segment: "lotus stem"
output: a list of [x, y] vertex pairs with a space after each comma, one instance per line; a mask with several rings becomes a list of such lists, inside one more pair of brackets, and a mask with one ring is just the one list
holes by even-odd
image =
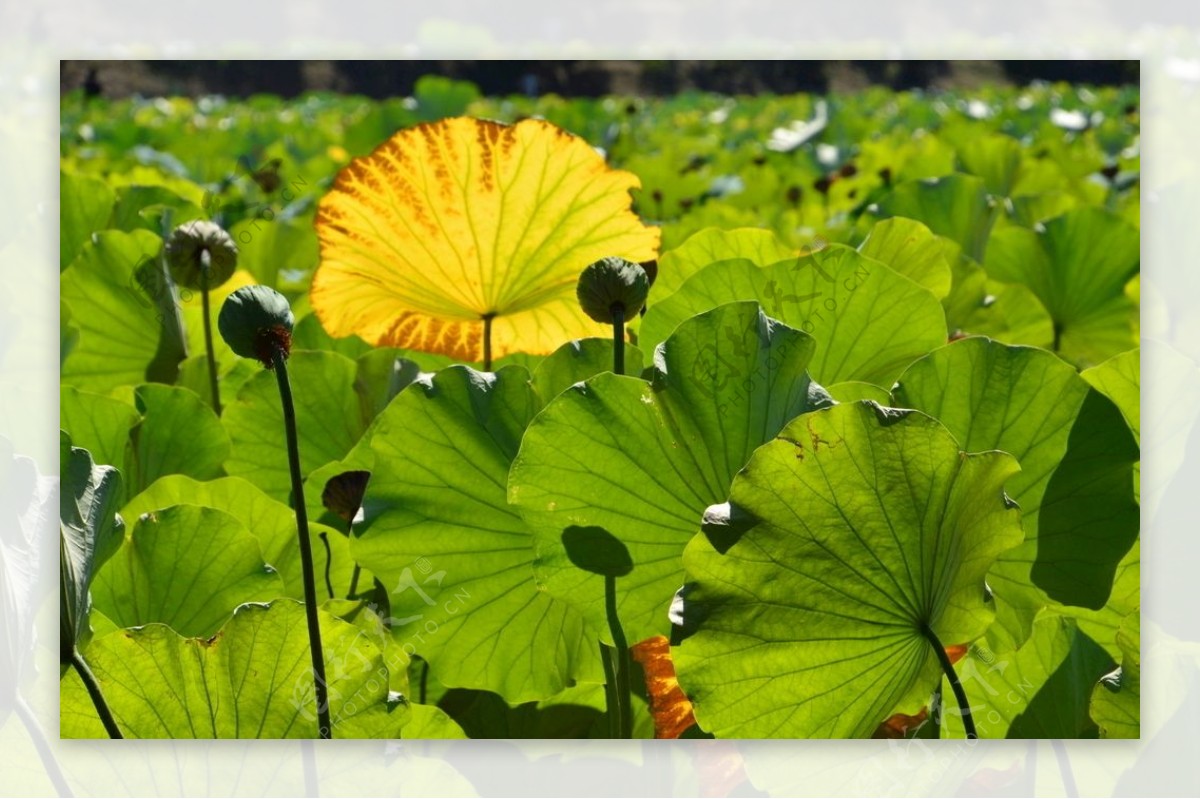
[[609, 739], [621, 739], [621, 704], [618, 691], [614, 660], [612, 656], [612, 648], [601, 642], [599, 648], [605, 680], [604, 685], [605, 691], [606, 713], [609, 723]]
[[324, 571], [324, 578], [326, 585], [328, 594], [330, 599], [336, 598], [331, 578], [331, 574], [332, 554], [327, 533], [321, 531], [320, 535], [325, 551], [326, 557]]
[[210, 312], [210, 304], [209, 289], [211, 266], [211, 257], [210, 252], [206, 249], [201, 252], [200, 258], [201, 262], [200, 274], [203, 324], [210, 388], [213, 408], [217, 416], [221, 415], [221, 407], [217, 369], [212, 332], [212, 324]]
[[483, 371], [488, 372], [492, 371], [492, 323], [494, 318], [494, 314], [487, 314], [482, 317], [483, 325]]
[[81, 679], [97, 711], [98, 715], [110, 738], [115, 739], [120, 739], [124, 737], [117, 725], [114, 717], [103, 695], [99, 682], [82, 656], [77, 649], [72, 649], [71, 656], [71, 663], [75, 668]]
[[[612, 671], [615, 678], [616, 710], [616, 737], [625, 739], [632, 738], [632, 710], [629, 654], [627, 641], [617, 613], [616, 590], [616, 577], [612, 575], [605, 575], [605, 607], [609, 630], [615, 644], [607, 652], [612, 661]], [[612, 709], [610, 705], [610, 719]]]
[[302, 565], [306, 615], [314, 677], [320, 738], [332, 739], [332, 724], [329, 713], [328, 692], [319, 623], [313, 557], [302, 483], [295, 412], [287, 365], [287, 351], [281, 346], [275, 346], [272, 356], [272, 366], [277, 378], [284, 418], [294, 503]]
[[624, 307], [619, 304], [614, 304], [612, 311], [613, 343], [613, 372], [618, 375], [623, 375], [625, 370], [624, 323]]
[[950, 684], [961, 713], [964, 728], [967, 739], [978, 739], [970, 705], [961, 682], [943, 646], [932, 629], [928, 625], [923, 623], [920, 629], [923, 635], [931, 645]]

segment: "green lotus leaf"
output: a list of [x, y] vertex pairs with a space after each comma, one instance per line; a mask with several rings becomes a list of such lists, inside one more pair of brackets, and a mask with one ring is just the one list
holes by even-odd
[[889, 391], [880, 387], [867, 383], [855, 381], [838, 382], [826, 387], [830, 395], [836, 402], [853, 402], [861, 400], [871, 400], [883, 405], [891, 405], [891, 395]]
[[88, 450], [73, 447], [69, 435], [62, 433], [60, 437], [60, 647], [66, 653], [89, 635], [88, 614], [91, 604], [89, 593], [96, 572], [120, 547], [124, 531], [124, 522], [116, 511], [120, 500], [121, 473], [111, 466], [95, 464]]
[[70, 265], [93, 233], [106, 227], [115, 201], [114, 193], [106, 183], [93, 177], [60, 170], [60, 271]]
[[63, 386], [61, 390], [61, 424], [74, 441], [93, 450], [98, 458], [121, 469], [127, 498], [138, 493], [160, 477], [172, 474], [183, 474], [202, 480], [220, 476], [222, 463], [229, 454], [230, 441], [211, 408], [191, 390], [162, 384], [143, 384], [132, 391], [135, 407], [116, 399]]
[[650, 306], [676, 292], [687, 279], [708, 265], [719, 261], [745, 259], [759, 266], [765, 266], [796, 257], [799, 253], [786, 245], [770, 230], [754, 228], [738, 228], [734, 229], [706, 228], [695, 233], [678, 246], [663, 253], [658, 266], [658, 274], [651, 291]]
[[1052, 347], [1066, 358], [1084, 367], [1096, 364], [1137, 345], [1132, 326], [1137, 306], [1124, 292], [1125, 285], [1140, 269], [1140, 237], [1137, 229], [1105, 210], [1083, 207], [1050, 220], [1035, 230], [1013, 227], [995, 232], [989, 244], [985, 266], [991, 278], [1027, 286], [1039, 299], [1053, 318], [1055, 335]]
[[1141, 366], [1140, 349], [1136, 348], [1115, 356], [1103, 363], [1082, 372], [1081, 376], [1098, 391], [1110, 399], [1120, 410], [1140, 447], [1140, 372]]
[[239, 266], [253, 274], [257, 282], [272, 288], [280, 288], [280, 272], [295, 272], [303, 275], [307, 278], [319, 260], [318, 243], [315, 229], [311, 225], [281, 220], [271, 220], [255, 217], [240, 222], [228, 230], [238, 249]]
[[[201, 482], [183, 475], [172, 475], [160, 479], [127, 503], [121, 511], [125, 518], [132, 519], [178, 505], [194, 505], [224, 512], [240, 522], [257, 541], [262, 560], [271, 566], [284, 581], [282, 596], [304, 599], [303, 582], [295, 515], [289, 507], [272, 498], [243, 478], [227, 477]], [[353, 565], [345, 537], [327, 526], [310, 522], [309, 534], [318, 573], [318, 585], [323, 587], [326, 555], [321, 535], [327, 540], [332, 553], [330, 579], [338, 596], [344, 596], [349, 586]], [[326, 593], [321, 587], [319, 595]]]
[[377, 420], [370, 441], [374, 464], [364, 503], [365, 521], [356, 527], [352, 548], [355, 559], [382, 580], [390, 591], [392, 633], [429, 662], [436, 678], [446, 685], [487, 688], [516, 703], [551, 696], [578, 679], [601, 679], [597, 644], [576, 611], [538, 591], [533, 578], [531, 534], [516, 510], [507, 505], [505, 485], [510, 465], [526, 427], [542, 404], [524, 367], [511, 366], [486, 374], [458, 365], [424, 377], [399, 396]]
[[123, 470], [131, 456], [129, 438], [131, 429], [140, 421], [140, 415], [131, 404], [112, 397], [83, 391], [72, 386], [64, 385], [60, 387], [60, 428], [69, 434], [73, 445], [88, 450], [97, 463], [112, 465]]
[[1001, 555], [988, 580], [997, 600], [998, 623], [990, 633], [994, 645], [1003, 652], [1019, 646], [1028, 637], [1036, 612], [1051, 598], [1058, 602], [1098, 610], [1107, 603], [1117, 566], [1139, 534], [1139, 510], [1132, 493], [1132, 469], [1139, 456], [1137, 447], [1113, 404], [1089, 387], [1070, 365], [1046, 351], [1025, 347], [1011, 347], [981, 338], [969, 338], [947, 345], [916, 362], [903, 374], [893, 392], [897, 404], [933, 415], [956, 437], [964, 451], [1002, 450], [1016, 457], [1022, 469], [1005, 488], [1021, 508], [1026, 537], [1021, 546]]
[[832, 402], [824, 390], [809, 379], [806, 369], [815, 347], [811, 337], [766, 317], [755, 303], [731, 303], [689, 319], [658, 349], [649, 381], [605, 373], [561, 393], [529, 426], [509, 476], [509, 497], [534, 532], [539, 587], [583, 611], [597, 629], [607, 630], [604, 609], [604, 578], [575, 565], [563, 536], [598, 527], [627, 547], [633, 572], [616, 580], [618, 612], [629, 641], [636, 641], [669, 631], [667, 612], [672, 595], [684, 579], [680, 555], [708, 506], [725, 501], [732, 478], [754, 451], [797, 415]]
[[[571, 342], [561, 347], [536, 366], [532, 374], [532, 386], [544, 403], [576, 383], [603, 372], [612, 370], [613, 348], [611, 340], [600, 338], [588, 338]], [[625, 374], [639, 375], [643, 367], [643, 356], [641, 350], [631, 345], [625, 345]]]
[[[329, 352], [295, 351], [289, 360], [288, 371], [292, 382], [299, 439], [300, 462], [304, 475], [321, 466], [344, 457], [358, 441], [370, 421], [356, 387], [358, 364], [346, 357]], [[283, 418], [276, 375], [265, 369], [243, 384], [235, 401], [226, 405], [221, 420], [232, 441], [232, 452], [223, 466], [228, 474], [247, 478], [277, 501], [289, 502], [291, 487]]]
[[876, 223], [869, 232], [867, 237], [858, 247], [859, 252], [884, 264], [927, 289], [939, 299], [945, 298], [950, 292], [952, 280], [951, 268], [944, 254], [938, 238], [923, 223], [900, 217], [893, 217]]
[[[212, 638], [186, 638], [157, 623], [95, 639], [85, 653], [121, 731], [130, 738], [317, 738], [317, 725], [310, 652], [303, 604], [281, 599], [268, 605], [244, 604]], [[408, 715], [404, 705], [388, 705], [387, 666], [376, 645], [360, 630], [321, 611], [320, 620], [335, 737], [398, 737]], [[64, 738], [103, 737], [93, 707], [74, 671], [69, 671], [61, 692], [61, 734]]]
[[984, 576], [996, 557], [1022, 540], [1019, 513], [1002, 489], [1018, 468], [1015, 459], [1001, 451], [964, 455], [948, 430], [926, 415], [863, 402], [839, 406], [795, 419], [772, 442], [759, 449], [733, 483], [729, 506], [709, 512], [707, 536], [695, 536], [683, 555], [688, 577], [676, 609], [685, 639], [672, 650], [681, 685], [693, 702], [698, 725], [718, 737], [866, 737], [892, 712], [916, 713], [939, 683], [940, 667], [926, 630], [946, 645], [974, 641], [982, 635], [994, 616], [985, 598]]
[[957, 156], [964, 172], [977, 176], [983, 180], [987, 192], [994, 195], [1009, 196], [1020, 177], [1022, 162], [1022, 148], [1019, 142], [1010, 136], [999, 134], [973, 137], [957, 148]]
[[173, 383], [179, 364], [187, 354], [177, 328], [173, 333], [169, 324], [159, 323], [160, 314], [170, 321], [173, 314], [163, 314], [164, 308], [174, 311], [173, 296], [160, 274], [157, 259], [162, 240], [148, 231], [101, 231], [88, 241], [60, 279], [60, 295], [80, 336], [62, 366], [62, 382], [104, 395], [119, 387], [153, 381]]
[[1104, 676], [1094, 688], [1091, 697], [1090, 709], [1091, 717], [1099, 727], [1100, 737], [1136, 739], [1140, 736], [1140, 609], [1136, 609], [1122, 622], [1116, 639], [1121, 651], [1121, 665], [1116, 671]]
[[194, 392], [188, 389], [158, 384], [139, 385], [135, 391], [135, 401], [143, 421], [131, 431], [135, 469], [131, 469], [131, 491], [147, 487], [160, 477], [175, 474], [182, 474], [201, 480], [211, 479], [221, 475], [221, 465], [230, 452], [230, 441], [212, 409]]
[[1135, 541], [1131, 549], [1118, 564], [1109, 599], [1103, 608], [1096, 610], [1072, 606], [1060, 606], [1057, 611], [1074, 619], [1080, 631], [1099, 644], [1116, 663], [1122, 659], [1122, 650], [1118, 640], [1119, 629], [1125, 618], [1139, 608], [1141, 599], [1140, 584], [1140, 541]]
[[177, 506], [141, 516], [134, 524], [122, 547], [97, 574], [92, 589], [94, 606], [120, 627], [133, 627], [157, 622], [166, 624], [181, 635], [192, 637], [211, 635], [229, 618], [235, 607], [246, 602], [268, 601], [283, 595], [283, 584], [273, 569], [265, 564], [257, 541], [236, 518], [215, 509], [192, 506]]
[[[253, 360], [234, 357], [230, 349], [230, 361], [223, 361], [221, 355], [217, 355], [220, 392], [223, 399], [234, 398], [243, 384], [262, 370], [262, 365]], [[212, 397], [207, 355], [200, 354], [189, 357], [180, 363], [178, 376], [175, 385], [181, 388], [186, 388], [196, 393], [207, 406], [212, 407]], [[221, 346], [228, 347], [222, 341]]]
[[986, 184], [982, 179], [969, 175], [956, 174], [948, 176], [909, 181], [899, 184], [880, 202], [875, 214], [881, 218], [900, 216], [920, 221], [934, 233], [948, 238], [959, 244], [968, 256], [978, 261], [982, 259], [996, 215], [995, 205], [988, 197]]
[[408, 716], [403, 729], [404, 738], [412, 740], [442, 740], [465, 739], [470, 736], [440, 707], [413, 703], [407, 706]]
[[940, 304], [931, 293], [891, 269], [843, 245], [831, 245], [809, 255], [761, 268], [745, 260], [720, 262], [705, 267], [687, 281], [677, 293], [651, 307], [642, 323], [640, 347], [649, 348], [659, 343], [687, 318], [729, 302], [749, 300], [758, 301], [769, 316], [811, 334], [817, 346], [808, 370], [821, 384], [855, 380], [888, 387], [909, 363], [946, 341], [945, 317]]
[[206, 219], [205, 213], [202, 208], [163, 186], [128, 185], [120, 188], [107, 227], [127, 231], [144, 229], [156, 234], [163, 233], [164, 219], [169, 212], [169, 225], [179, 225], [189, 221]]
[[[967, 655], [956, 664], [956, 671], [965, 690], [979, 738], [1051, 739], [1096, 737], [1096, 726], [1088, 715], [1089, 700], [1097, 680], [1111, 668], [1112, 662], [1105, 651], [1077, 628], [1070, 618], [1048, 611], [1042, 613], [1034, 623], [1030, 637], [1016, 652], [996, 653], [983, 644], [972, 646]], [[942, 737], [962, 739], [965, 733], [958, 708], [950, 701], [943, 709]], [[948, 681], [943, 687], [943, 698], [953, 697]]]

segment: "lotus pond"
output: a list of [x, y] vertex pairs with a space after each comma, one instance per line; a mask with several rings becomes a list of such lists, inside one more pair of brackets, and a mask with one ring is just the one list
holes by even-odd
[[61, 107], [61, 730], [64, 738], [846, 737], [1043, 738], [1139, 736], [1139, 92], [1053, 84], [940, 93], [874, 90], [836, 96], [482, 97], [472, 85], [429, 76], [410, 97], [379, 101], [347, 96], [100, 100], [65, 94]]

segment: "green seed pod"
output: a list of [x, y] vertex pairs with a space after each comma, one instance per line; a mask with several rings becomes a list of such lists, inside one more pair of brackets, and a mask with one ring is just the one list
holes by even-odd
[[173, 278], [177, 284], [195, 290], [203, 289], [202, 272], [206, 253], [209, 269], [207, 288], [211, 290], [223, 284], [232, 276], [237, 264], [238, 250], [232, 238], [221, 228], [212, 222], [197, 220], [178, 226], [172, 233], [165, 246], [166, 258]]
[[627, 320], [637, 314], [645, 303], [649, 289], [649, 281], [646, 271], [642, 266], [619, 257], [606, 257], [590, 265], [583, 270], [577, 285], [577, 297], [585, 313], [596, 322], [612, 323], [614, 310], [620, 309]]
[[285, 355], [290, 354], [291, 334], [294, 323], [294, 316], [285, 297], [273, 289], [259, 284], [238, 289], [227, 298], [221, 309], [218, 319], [218, 327], [222, 337], [234, 352], [241, 356], [255, 358], [268, 367], [272, 366], [275, 350], [282, 349]]

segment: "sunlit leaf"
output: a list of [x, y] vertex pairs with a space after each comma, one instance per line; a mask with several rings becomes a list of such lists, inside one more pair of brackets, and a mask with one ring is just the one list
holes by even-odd
[[798, 251], [788, 247], [771, 230], [751, 228], [731, 229], [707, 228], [692, 235], [677, 247], [663, 253], [659, 261], [658, 275], [652, 288], [651, 303], [669, 296], [681, 287], [688, 278], [707, 265], [720, 261], [735, 259], [746, 259], [759, 266], [767, 266], [799, 255]]
[[[283, 596], [304, 599], [303, 581], [295, 515], [289, 507], [271, 498], [246, 480], [234, 476], [201, 482], [183, 475], [171, 475], [160, 479], [127, 503], [122, 509], [122, 515], [132, 521], [145, 514], [180, 505], [191, 505], [215, 509], [231, 516], [243, 525], [257, 541], [263, 560], [279, 573], [285, 583]], [[327, 526], [310, 522], [310, 541], [319, 571], [324, 572], [325, 554], [320, 535], [325, 533], [332, 551], [331, 580], [338, 592], [348, 591], [353, 565], [345, 537]]]
[[[355, 384], [358, 371], [355, 361], [330, 352], [295, 351], [289, 360], [288, 369], [293, 388], [299, 438], [300, 461], [303, 475], [347, 454], [368, 426]], [[279, 501], [288, 502], [291, 488], [283, 418], [276, 376], [273, 371], [262, 370], [241, 387], [236, 400], [227, 403], [221, 420], [232, 442], [231, 454], [224, 464], [228, 474], [245, 478]]]
[[735, 300], [756, 300], [768, 315], [812, 335], [817, 345], [809, 371], [820, 382], [862, 381], [887, 388], [909, 363], [946, 341], [945, 317], [941, 305], [930, 292], [890, 268], [844, 245], [831, 245], [808, 256], [761, 268], [746, 260], [717, 262], [694, 274], [677, 293], [651, 307], [641, 325], [640, 346], [646, 350], [660, 342], [689, 317]]
[[1099, 727], [1100, 738], [1140, 738], [1140, 609], [1136, 609], [1122, 622], [1116, 639], [1122, 654], [1120, 667], [1100, 680], [1092, 692], [1090, 709], [1091, 717]]
[[[1088, 703], [1097, 680], [1113, 665], [1106, 652], [1077, 628], [1073, 620], [1047, 611], [1035, 621], [1029, 639], [1015, 652], [996, 653], [981, 642], [956, 667], [967, 696], [978, 735], [982, 738], [1079, 738], [1096, 737], [1096, 727], [1088, 715]], [[959, 708], [949, 701], [943, 711], [942, 737], [961, 739], [964, 734]], [[952, 696], [948, 681], [943, 687], [943, 696]]]
[[334, 337], [356, 334], [371, 343], [443, 353], [473, 363], [484, 356], [484, 320], [491, 317], [492, 357], [519, 351], [548, 353], [570, 338], [604, 334], [604, 327], [588, 319], [575, 301], [575, 283], [582, 268], [604, 256], [620, 256], [639, 263], [657, 257], [658, 230], [644, 226], [630, 210], [629, 190], [640, 185], [634, 174], [612, 170], [586, 142], [542, 120], [525, 120], [513, 126], [467, 118], [455, 118], [400, 131], [372, 154], [347, 165], [319, 206], [316, 222], [322, 261], [312, 284], [312, 307]]
[[1055, 339], [1052, 346], [1065, 357], [1083, 366], [1094, 365], [1136, 345], [1131, 324], [1137, 308], [1124, 292], [1127, 281], [1138, 272], [1140, 260], [1140, 238], [1137, 230], [1108, 212], [1086, 207], [1052, 219], [1036, 230], [1012, 227], [996, 232], [989, 243], [985, 265], [990, 276], [1003, 281], [1024, 284], [1039, 298], [1054, 320]]
[[997, 599], [997, 623], [989, 634], [1002, 650], [1019, 646], [1029, 634], [1034, 617], [1049, 596], [1059, 602], [1096, 609], [1104, 607], [1118, 563], [1138, 536], [1140, 515], [1132, 494], [1132, 469], [1139, 452], [1114, 406], [1085, 382], [1068, 363], [1045, 351], [1024, 347], [1010, 347], [981, 338], [969, 338], [946, 345], [913, 364], [900, 378], [893, 393], [899, 406], [923, 411], [940, 420], [966, 451], [1002, 450], [1014, 456], [1022, 467], [1005, 488], [1021, 508], [1026, 540], [1021, 546], [1001, 555], [988, 578]]
[[706, 507], [727, 500], [730, 482], [755, 450], [798, 414], [829, 404], [829, 397], [805, 372], [815, 346], [811, 337], [765, 316], [755, 303], [730, 303], [686, 321], [658, 350], [649, 380], [605, 373], [562, 392], [530, 424], [508, 478], [509, 497], [534, 532], [537, 560], [534, 567], [543, 590], [583, 610], [596, 628], [607, 631], [604, 578], [577, 566], [567, 545], [572, 530], [601, 528], [627, 548], [633, 572], [616, 580], [618, 612], [629, 640], [640, 640], [669, 631], [667, 613], [673, 593], [683, 580], [682, 549], [697, 532]]
[[131, 627], [158, 622], [168, 625], [179, 634], [190, 637], [211, 635], [223, 624], [237, 606], [245, 602], [267, 601], [283, 595], [283, 584], [274, 570], [265, 564], [257, 541], [240, 521], [225, 513], [206, 507], [178, 506], [151, 513], [130, 521], [132, 528], [122, 547], [97, 575], [92, 588], [95, 606], [120, 627]]
[[119, 386], [141, 384], [149, 379], [148, 371], [159, 353], [160, 325], [157, 316], [161, 313], [159, 304], [168, 288], [153, 278], [138, 281], [139, 268], [146, 264], [152, 269], [162, 241], [147, 230], [130, 232], [104, 231], [85, 244], [71, 266], [62, 273], [60, 297], [70, 310], [72, 323], [79, 329], [79, 339], [62, 367], [62, 382], [90, 391], [106, 394]]
[[861, 253], [883, 263], [927, 289], [940, 299], [946, 297], [951, 287], [951, 268], [944, 255], [936, 237], [926, 226], [917, 221], [900, 217], [895, 217], [875, 223], [867, 237], [858, 248]]
[[375, 457], [364, 505], [365, 519], [351, 544], [355, 558], [383, 580], [390, 593], [392, 634], [427, 660], [439, 680], [448, 686], [482, 688], [497, 692], [513, 703], [550, 697], [578, 679], [600, 679], [598, 645], [577, 611], [539, 591], [534, 579], [532, 536], [518, 512], [507, 504], [505, 487], [509, 468], [527, 425], [542, 405], [523, 367], [506, 367], [490, 374], [452, 366], [409, 387], [379, 418], [369, 443]]
[[[245, 604], [213, 638], [184, 638], [161, 624], [105, 635], [89, 645], [86, 655], [122, 732], [130, 738], [317, 738], [316, 709], [304, 607], [288, 599], [267, 605]], [[408, 713], [401, 707], [389, 712], [386, 681], [376, 677], [388, 667], [378, 649], [362, 631], [323, 612], [320, 619], [329, 683], [330, 711], [335, 737], [398, 737]], [[98, 737], [95, 710], [72, 670], [62, 684], [62, 737]]]
[[1014, 458], [1000, 451], [963, 455], [953, 437], [936, 421], [918, 412], [889, 409], [865, 402], [838, 406], [798, 418], [755, 454], [734, 481], [729, 506], [710, 511], [706, 534], [694, 537], [683, 556], [688, 575], [677, 608], [683, 642], [672, 651], [682, 686], [694, 703], [699, 726], [719, 737], [866, 737], [891, 713], [916, 714], [938, 683], [941, 668], [924, 630], [931, 630], [941, 642], [969, 642], [982, 635], [994, 615], [985, 599], [984, 576], [997, 555], [1021, 541], [1020, 517], [1001, 487], [1018, 470]]
[[977, 261], [982, 258], [996, 214], [995, 206], [988, 197], [984, 181], [974, 176], [956, 174], [948, 176], [901, 183], [880, 203], [876, 212], [880, 217], [902, 216], [920, 221], [936, 234], [947, 237], [959, 244], [967, 255]]
[[88, 176], [66, 171], [60, 171], [60, 269], [64, 269], [70, 264], [93, 233], [105, 228], [115, 200], [114, 193], [105, 182]]

